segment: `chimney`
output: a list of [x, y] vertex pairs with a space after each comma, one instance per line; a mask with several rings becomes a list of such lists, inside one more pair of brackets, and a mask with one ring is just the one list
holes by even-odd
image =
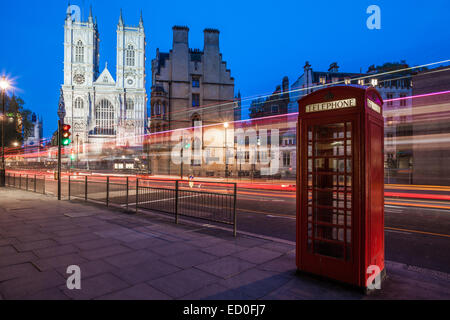
[[173, 43], [174, 45], [177, 43], [188, 44], [188, 36], [189, 28], [186, 26], [175, 26], [172, 28], [173, 32]]
[[215, 50], [219, 51], [219, 31], [220, 30], [207, 28], [208, 29], [204, 29], [204, 50], [210, 49], [214, 48]]

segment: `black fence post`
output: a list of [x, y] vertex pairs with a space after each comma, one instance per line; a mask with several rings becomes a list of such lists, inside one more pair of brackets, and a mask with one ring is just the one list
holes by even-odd
[[138, 212], [138, 202], [139, 198], [138, 200], [139, 188], [139, 180], [136, 176], [136, 210], [135, 208], [136, 212], [137, 214]]
[[127, 175], [126, 180], [126, 209], [128, 212], [129, 207], [129, 203], [128, 205], [129, 199], [129, 178]]
[[175, 223], [178, 224], [178, 207], [179, 191], [179, 182], [180, 181], [176, 180], [175, 189]]
[[71, 176], [69, 172], [68, 179], [68, 200], [70, 200], [71, 192]]
[[233, 211], [234, 217], [233, 230], [233, 234], [235, 238], [237, 234], [237, 216], [236, 212], [237, 194], [237, 185], [235, 182], [234, 187], [234, 198]]
[[86, 174], [85, 179], [85, 201], [87, 201], [88, 197], [88, 177]]
[[109, 204], [109, 190], [110, 178], [111, 177], [107, 176], [106, 185], [106, 205], [108, 208]]

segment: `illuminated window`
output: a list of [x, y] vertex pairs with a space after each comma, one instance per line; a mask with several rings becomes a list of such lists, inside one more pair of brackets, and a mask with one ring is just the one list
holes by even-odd
[[[393, 95], [392, 93], [387, 93], [386, 98], [387, 96], [387, 100], [392, 100], [394, 96]], [[388, 101], [387, 104], [387, 106], [391, 106], [393, 105], [393, 101]]]
[[200, 86], [200, 78], [198, 77], [193, 77], [192, 80], [192, 87], [195, 88], [199, 88]]
[[351, 79], [348, 77], [347, 76], [344, 80], [344, 82], [346, 85], [350, 85], [351, 83]]
[[192, 106], [195, 107], [199, 106], [200, 104], [200, 95], [198, 94], [192, 94]]
[[126, 66], [134, 66], [135, 64], [135, 53], [134, 46], [130, 44], [127, 48], [126, 51]]
[[406, 101], [405, 97], [406, 99], [406, 94], [402, 94], [401, 93], [400, 98], [402, 98], [400, 101], [400, 106], [404, 107], [405, 105], [406, 107]]
[[364, 85], [364, 79], [359, 79], [358, 82], [359, 85]]
[[78, 63], [83, 63], [84, 61], [84, 46], [81, 40], [77, 42], [75, 49], [75, 62]]
[[114, 115], [115, 117], [113, 105], [106, 99], [102, 99], [96, 106], [95, 111], [95, 121], [96, 125], [94, 133], [98, 135], [115, 135]]

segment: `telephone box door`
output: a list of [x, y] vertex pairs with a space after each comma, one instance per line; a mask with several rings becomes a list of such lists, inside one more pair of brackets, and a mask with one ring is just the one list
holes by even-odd
[[300, 127], [302, 140], [303, 156], [301, 160], [303, 187], [301, 194], [301, 206], [302, 210], [301, 219], [301, 264], [303, 270], [338, 279], [346, 282], [357, 283], [358, 279], [358, 251], [354, 247], [359, 245], [359, 234], [358, 229], [359, 217], [353, 213], [359, 211], [355, 209], [358, 188], [359, 174], [359, 168], [354, 165], [359, 163], [357, 148], [360, 142], [357, 128], [359, 124], [359, 117], [355, 114], [331, 119], [300, 119]]

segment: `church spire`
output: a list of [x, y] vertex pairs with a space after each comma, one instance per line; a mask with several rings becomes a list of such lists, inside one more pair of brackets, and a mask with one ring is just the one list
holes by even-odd
[[91, 4], [90, 8], [88, 20], [89, 23], [93, 23], [92, 7], [92, 6]]
[[118, 22], [119, 26], [123, 26], [124, 24], [122, 14], [122, 9], [120, 9], [120, 11], [119, 24]]
[[143, 28], [144, 26], [143, 27], [143, 22], [142, 9], [140, 15], [139, 27]]

